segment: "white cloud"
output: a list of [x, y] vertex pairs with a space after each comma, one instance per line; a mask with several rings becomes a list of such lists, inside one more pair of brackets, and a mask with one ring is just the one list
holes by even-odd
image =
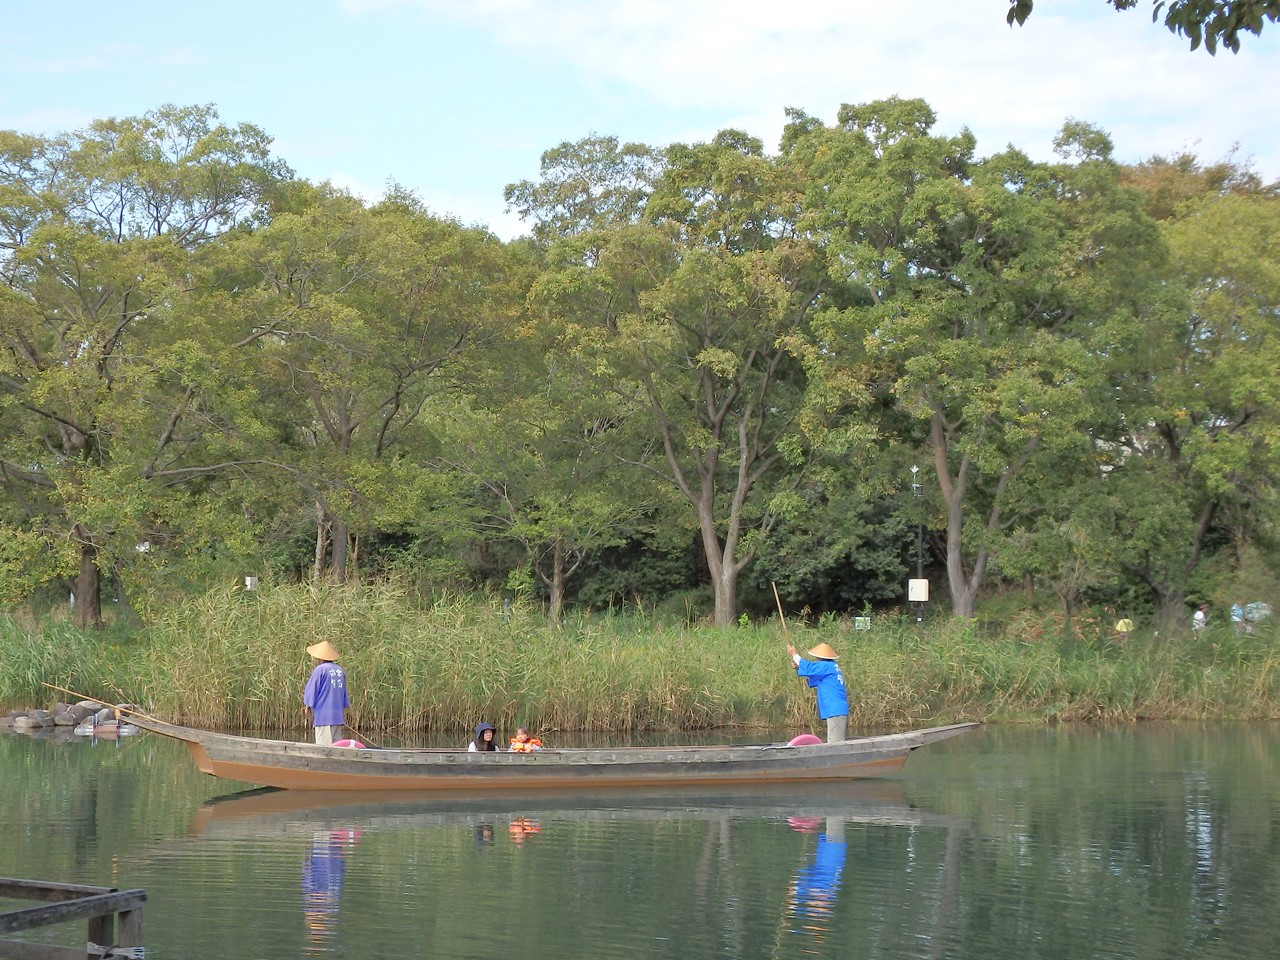
[[1010, 142], [1036, 156], [1046, 156], [1054, 134], [1068, 117], [1095, 123], [1113, 135], [1121, 159], [1136, 159], [1197, 144], [1213, 160], [1237, 142], [1280, 177], [1276, 125], [1269, 120], [1274, 91], [1280, 88], [1280, 58], [1273, 57], [1275, 34], [1246, 38], [1242, 54], [1191, 52], [1186, 41], [1154, 23], [1143, 9], [1119, 14], [1101, 0], [1070, 0], [1040, 5], [1023, 28], [1007, 27], [1002, 2], [945, 0], [889, 3], [858, 0], [792, 0], [784, 6], [761, 0], [475, 0], [465, 5], [446, 0], [344, 0], [344, 7], [361, 14], [397, 6], [475, 25], [531, 65], [552, 62], [575, 69], [586, 83], [614, 83], [649, 101], [651, 109], [698, 109], [724, 116], [715, 128], [749, 120], [748, 130], [773, 147], [784, 123], [783, 107], [796, 106], [829, 121], [841, 102], [863, 102], [892, 95], [924, 97], [939, 114], [939, 131], [953, 132], [966, 125], [978, 136], [980, 153], [996, 152]]
[[50, 35], [63, 16], [50, 4], [21, 5], [0, 40], [0, 126], [47, 134], [81, 128], [97, 117], [138, 115], [163, 103], [215, 103], [225, 121], [256, 123], [275, 138], [274, 151], [307, 179], [332, 181], [375, 200], [391, 178], [419, 192], [433, 209], [511, 236], [524, 231], [503, 209], [505, 183], [537, 176], [539, 154], [560, 142], [598, 133], [655, 145], [710, 139], [720, 129], [736, 126], [775, 149], [790, 106], [832, 123], [840, 105], [896, 96], [924, 98], [938, 113], [937, 133], [973, 129], [981, 156], [999, 152], [1010, 143], [1039, 159], [1049, 158], [1053, 137], [1068, 117], [1094, 123], [1112, 135], [1121, 161], [1191, 150], [1207, 161], [1225, 157], [1235, 143], [1267, 179], [1280, 178], [1280, 125], [1275, 123], [1272, 91], [1280, 89], [1280, 28], [1244, 40], [1242, 53], [1209, 56], [1150, 20], [1150, 7], [1118, 14], [1103, 0], [1043, 1], [1024, 28], [1006, 26], [1004, 0], [639, 0], [331, 0], [311, 5], [307, 19], [260, 0], [228, 0], [225, 16], [257, 27], [236, 39], [239, 67], [230, 64], [226, 38], [208, 33], [195, 12], [183, 20], [113, 17], [86, 1], [81, 27], [49, 51], [32, 39]]

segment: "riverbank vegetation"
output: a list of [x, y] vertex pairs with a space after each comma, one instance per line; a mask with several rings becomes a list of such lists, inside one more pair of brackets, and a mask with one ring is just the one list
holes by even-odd
[[[1012, 149], [981, 158], [969, 130], [942, 132], [922, 99], [844, 105], [828, 120], [793, 111], [776, 150], [735, 129], [700, 143], [646, 146], [597, 135], [546, 150], [537, 177], [511, 184], [505, 194], [531, 233], [509, 242], [437, 214], [394, 186], [375, 203], [296, 178], [258, 127], [222, 123], [213, 107], [169, 106], [54, 136], [0, 133], [0, 606], [68, 604], [80, 628], [133, 617], [162, 657], [182, 646], [185, 612], [217, 584], [364, 586], [403, 578], [420, 597], [502, 595], [546, 610], [513, 650], [501, 632], [481, 637], [511, 671], [533, 656], [548, 694], [604, 677], [544, 676], [565, 649], [560, 622], [580, 623], [591, 642], [660, 609], [726, 632], [659, 634], [651, 642], [716, 646], [719, 663], [753, 641], [737, 623], [774, 615], [774, 583], [787, 610], [814, 619], [901, 607], [908, 578], [930, 581], [932, 610], [990, 621], [1004, 590], [1023, 592], [1029, 612], [1056, 603], [1067, 622], [1094, 608], [1173, 634], [1197, 603], [1274, 602], [1280, 590], [1280, 335], [1280, 193], [1237, 157], [1207, 162], [1191, 155], [1120, 164], [1105, 132], [1078, 120], [1065, 123], [1050, 161]], [[371, 712], [473, 654], [385, 641], [375, 632]], [[758, 709], [687, 666], [653, 691], [635, 716], [728, 715]], [[248, 627], [212, 618], [242, 644], [224, 651], [232, 674], [262, 665]], [[497, 709], [470, 687], [420, 704], [433, 717], [452, 713], [454, 695]], [[264, 703], [280, 675], [267, 671], [237, 702]], [[939, 651], [973, 635], [964, 623], [936, 627]], [[750, 704], [777, 698], [753, 683]]]
[[33, 706], [58, 698], [42, 681], [115, 702], [135, 702], [160, 716], [206, 727], [287, 731], [306, 727], [299, 695], [310, 667], [304, 647], [325, 638], [338, 648], [351, 681], [351, 726], [368, 737], [464, 736], [477, 719], [488, 718], [507, 731], [520, 722], [537, 730], [617, 732], [779, 729], [804, 730], [816, 727], [812, 694], [795, 676], [784, 653], [788, 636], [803, 650], [825, 640], [838, 650], [849, 688], [854, 728], [878, 729], [973, 719], [1002, 722], [1045, 722], [1280, 718], [1280, 648], [1274, 628], [1239, 634], [1226, 623], [1197, 633], [1138, 630], [1120, 643], [1102, 618], [1080, 617], [1067, 632], [1060, 614], [1016, 615], [1002, 623], [944, 617], [918, 624], [906, 617], [872, 617], [866, 630], [849, 618], [790, 619], [784, 630], [777, 618], [722, 629], [637, 610], [571, 616], [559, 627], [548, 625], [540, 607], [497, 600], [446, 598], [423, 604], [394, 584], [358, 588], [308, 587], [214, 591], [169, 611], [144, 630], [117, 625], [93, 635], [58, 622], [22, 626], [13, 616], [0, 617], [0, 706]]

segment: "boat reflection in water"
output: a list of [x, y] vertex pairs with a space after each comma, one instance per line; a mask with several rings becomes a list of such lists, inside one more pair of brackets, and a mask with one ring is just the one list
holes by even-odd
[[345, 876], [347, 855], [359, 840], [359, 829], [350, 829], [316, 830], [313, 834], [312, 843], [304, 861], [302, 878], [304, 923], [306, 930], [306, 956], [319, 956], [332, 952], [332, 943], [337, 933], [337, 919]]
[[503, 792], [450, 797], [404, 792], [301, 791], [264, 788], [215, 798], [203, 804], [191, 821], [189, 833], [206, 838], [259, 837], [280, 834], [311, 834], [315, 829], [372, 831], [421, 827], [477, 827], [516, 824], [523, 835], [552, 821], [716, 820], [737, 817], [816, 818], [839, 817], [848, 822], [913, 826], [954, 824], [956, 820], [917, 809], [907, 801], [901, 781], [869, 780], [835, 784], [770, 785], [719, 788], [670, 788], [661, 792], [592, 790], [588, 792], [540, 791]]
[[[908, 802], [901, 781], [883, 780], [838, 784], [810, 784], [711, 791], [692, 789], [651, 793], [621, 792], [551, 793], [443, 798], [435, 794], [408, 796], [400, 790], [381, 795], [261, 789], [208, 801], [191, 820], [189, 833], [204, 840], [275, 840], [310, 845], [304, 877], [307, 951], [331, 954], [348, 938], [338, 935], [337, 918], [345, 869], [367, 846], [386, 852], [386, 842], [373, 839], [380, 834], [460, 830], [480, 849], [533, 854], [538, 848], [556, 852], [567, 834], [580, 834], [584, 825], [612, 826], [650, 821], [703, 821], [711, 825], [706, 842], [720, 846], [739, 836], [747, 843], [761, 838], [759, 821], [772, 821], [774, 828], [792, 836], [791, 856], [780, 862], [772, 909], [779, 912], [774, 934], [792, 940], [799, 953], [831, 956], [840, 936], [833, 933], [834, 909], [846, 864], [845, 826], [874, 831], [876, 827], [963, 827], [962, 820], [920, 809]], [[727, 847], [717, 846], [716, 863], [733, 862]], [[701, 862], [697, 873], [715, 876], [708, 862]], [[700, 895], [713, 900], [714, 881]]]

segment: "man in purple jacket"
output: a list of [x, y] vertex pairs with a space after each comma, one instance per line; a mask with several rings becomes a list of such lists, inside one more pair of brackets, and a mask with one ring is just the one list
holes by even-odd
[[341, 739], [341, 730], [344, 724], [344, 711], [349, 705], [349, 700], [344, 669], [335, 661], [340, 657], [331, 643], [326, 640], [307, 647], [306, 652], [317, 662], [304, 689], [303, 704], [312, 711], [316, 744], [331, 745], [335, 739]]

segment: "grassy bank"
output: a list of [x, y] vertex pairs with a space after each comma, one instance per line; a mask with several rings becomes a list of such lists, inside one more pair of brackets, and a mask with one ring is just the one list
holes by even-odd
[[[620, 732], [733, 728], [814, 728], [813, 696], [788, 667], [780, 623], [719, 629], [663, 623], [642, 615], [587, 615], [552, 629], [537, 609], [474, 598], [445, 598], [425, 608], [391, 585], [359, 588], [280, 587], [251, 594], [219, 590], [177, 605], [145, 631], [108, 630], [87, 636], [59, 623], [30, 624], [0, 615], [0, 707], [46, 706], [54, 697], [41, 680], [107, 700], [137, 702], [158, 715], [199, 726], [293, 731], [307, 724], [299, 696], [311, 665], [304, 647], [326, 638], [341, 651], [354, 702], [348, 721], [361, 732], [462, 733], [483, 717], [507, 731], [519, 722], [543, 730]], [[1228, 628], [1178, 636], [1132, 635], [1123, 647], [1087, 626], [1068, 635], [1052, 619], [1025, 616], [995, 629], [944, 618], [922, 626], [884, 617], [864, 632], [841, 620], [787, 626], [801, 650], [826, 640], [841, 653], [856, 728], [885, 728], [969, 719], [1027, 722], [1154, 719], [1259, 719], [1280, 717], [1280, 662], [1274, 629], [1239, 637]]]

